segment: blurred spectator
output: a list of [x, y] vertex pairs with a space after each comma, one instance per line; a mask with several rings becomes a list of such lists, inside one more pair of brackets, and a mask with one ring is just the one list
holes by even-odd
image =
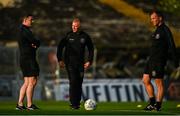
[[50, 68], [51, 66], [50, 70], [52, 77], [55, 83], [57, 83], [57, 79], [59, 78], [60, 74], [58, 62], [56, 54], [56, 51], [55, 50], [51, 50], [48, 54], [48, 60], [50, 64]]

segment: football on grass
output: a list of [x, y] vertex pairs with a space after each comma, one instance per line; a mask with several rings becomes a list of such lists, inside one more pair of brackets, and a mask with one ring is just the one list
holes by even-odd
[[95, 110], [97, 105], [96, 101], [92, 99], [89, 99], [85, 101], [84, 106], [85, 110]]

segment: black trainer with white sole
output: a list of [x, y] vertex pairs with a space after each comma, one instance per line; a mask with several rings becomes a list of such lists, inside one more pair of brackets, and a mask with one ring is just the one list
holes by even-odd
[[154, 110], [159, 111], [161, 111], [161, 106], [160, 106], [156, 104], [154, 106]]
[[17, 104], [15, 109], [18, 110], [25, 110], [28, 109], [24, 106], [25, 105], [21, 106]]
[[35, 105], [33, 104], [29, 107], [26, 108], [29, 110], [35, 110], [40, 109]]
[[154, 105], [150, 104], [149, 104], [142, 110], [149, 111], [155, 110], [155, 109]]
[[77, 110], [81, 107], [78, 105], [70, 105], [70, 108], [74, 110]]

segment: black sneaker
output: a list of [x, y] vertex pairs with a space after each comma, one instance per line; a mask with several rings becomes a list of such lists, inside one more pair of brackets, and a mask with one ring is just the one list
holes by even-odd
[[25, 110], [28, 109], [24, 106], [25, 105], [21, 106], [17, 104], [15, 109], [18, 110]]
[[159, 111], [161, 111], [161, 106], [158, 106], [156, 103], [154, 106], [154, 110]]
[[154, 105], [150, 104], [149, 104], [142, 110], [149, 111], [155, 110], [155, 109]]
[[80, 106], [78, 105], [70, 105], [70, 108], [74, 110], [76, 110], [80, 108]]
[[35, 105], [33, 104], [29, 107], [26, 108], [29, 110], [35, 110], [40, 109]]

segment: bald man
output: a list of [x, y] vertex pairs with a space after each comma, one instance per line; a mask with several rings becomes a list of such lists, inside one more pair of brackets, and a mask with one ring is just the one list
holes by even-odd
[[[69, 92], [70, 98], [70, 107], [73, 109], [79, 109], [80, 107], [80, 103], [82, 92], [82, 85], [84, 74], [84, 70], [86, 70], [91, 65], [93, 60], [93, 56], [94, 50], [92, 41], [89, 35], [80, 29], [80, 20], [77, 18], [75, 18], [72, 22], [72, 31], [71, 31], [68, 33], [66, 35], [60, 42], [57, 49], [57, 57], [61, 68], [64, 68], [65, 65], [68, 73], [68, 77], [70, 84]], [[85, 48], [87, 47], [89, 52], [88, 59], [86, 62], [84, 56], [85, 52]], [[64, 57], [64, 61], [62, 57], [63, 55], [63, 49], [65, 48]]]

